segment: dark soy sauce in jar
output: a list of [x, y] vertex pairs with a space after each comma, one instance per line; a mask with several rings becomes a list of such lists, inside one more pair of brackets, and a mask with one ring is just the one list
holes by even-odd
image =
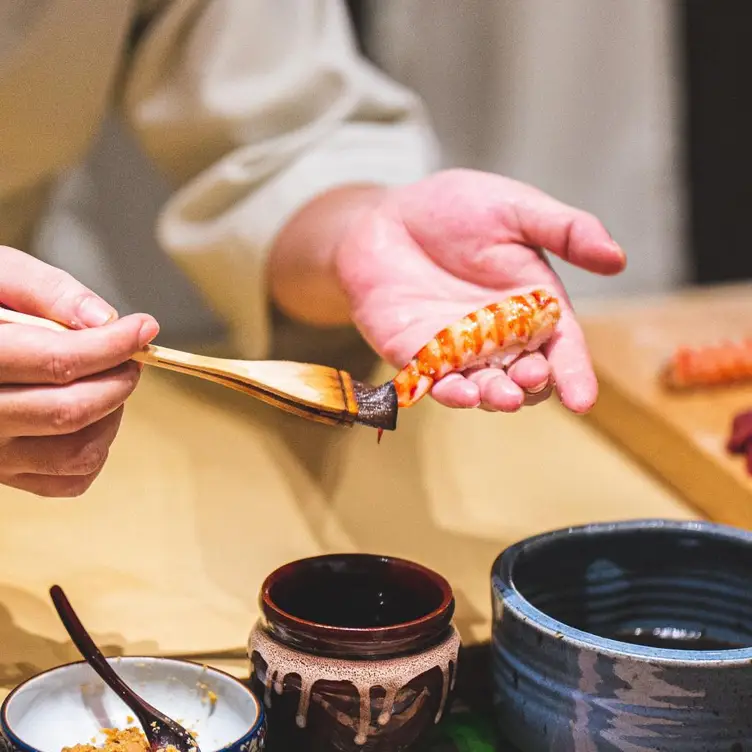
[[370, 568], [322, 566], [299, 572], [287, 581], [281, 581], [273, 586], [272, 595], [277, 605], [286, 612], [306, 621], [342, 628], [375, 628], [407, 623], [425, 617], [441, 605], [443, 594], [439, 587], [406, 571], [397, 572], [388, 566]]
[[716, 639], [707, 636], [701, 631], [672, 627], [664, 627], [662, 628], [637, 628], [612, 632], [606, 636], [612, 639], [641, 646], [677, 650], [689, 650], [712, 651], [739, 649], [750, 646], [739, 643], [734, 643]]

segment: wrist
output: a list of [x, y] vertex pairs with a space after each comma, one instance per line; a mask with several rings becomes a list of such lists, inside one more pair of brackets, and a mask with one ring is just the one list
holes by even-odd
[[279, 233], [271, 250], [268, 263], [268, 275], [270, 295], [276, 306], [288, 316], [315, 326], [335, 326], [347, 324], [350, 320], [348, 299], [337, 274], [337, 258], [351, 226], [362, 214], [374, 208], [382, 199], [387, 188], [372, 184], [353, 184], [335, 188], [317, 196], [295, 213]]

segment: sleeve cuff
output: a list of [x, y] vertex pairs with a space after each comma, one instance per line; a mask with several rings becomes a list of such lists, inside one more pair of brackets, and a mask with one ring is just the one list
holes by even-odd
[[230, 325], [235, 345], [246, 359], [258, 359], [268, 357], [272, 340], [266, 273], [267, 256], [277, 234], [297, 210], [321, 193], [340, 185], [369, 182], [385, 185], [400, 185], [420, 180], [439, 167], [440, 151], [429, 126], [419, 121], [404, 123], [348, 123], [301, 155], [279, 154], [271, 157], [267, 149], [262, 160], [256, 147], [240, 148], [214, 165], [176, 193], [163, 210], [157, 228], [159, 240], [166, 251], [197, 285], [210, 305]]

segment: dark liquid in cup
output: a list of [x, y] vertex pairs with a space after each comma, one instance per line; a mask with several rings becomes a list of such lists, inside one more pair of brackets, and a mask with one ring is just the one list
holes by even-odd
[[298, 618], [325, 625], [348, 628], [366, 628], [383, 627], [413, 621], [429, 614], [441, 606], [443, 593], [423, 577], [413, 576], [406, 571], [394, 572], [387, 565], [377, 568], [362, 569], [356, 565], [341, 567], [334, 565], [322, 565], [299, 573], [288, 580], [275, 583], [271, 595], [275, 602], [281, 609]]
[[679, 628], [666, 627], [666, 628], [633, 629], [614, 632], [606, 636], [612, 639], [643, 646], [677, 650], [699, 650], [710, 651], [740, 649], [749, 646], [739, 643], [734, 643], [712, 638], [707, 636], [701, 632]]

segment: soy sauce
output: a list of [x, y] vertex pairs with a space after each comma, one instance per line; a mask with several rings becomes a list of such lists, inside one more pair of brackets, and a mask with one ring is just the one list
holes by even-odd
[[426, 584], [425, 580], [414, 580], [403, 573], [399, 577], [386, 566], [378, 570], [353, 568], [331, 569], [323, 566], [317, 569], [298, 573], [295, 577], [274, 586], [273, 597], [279, 607], [298, 618], [317, 623], [344, 628], [374, 628], [406, 623], [424, 617], [440, 606], [442, 599], [442, 591]]

